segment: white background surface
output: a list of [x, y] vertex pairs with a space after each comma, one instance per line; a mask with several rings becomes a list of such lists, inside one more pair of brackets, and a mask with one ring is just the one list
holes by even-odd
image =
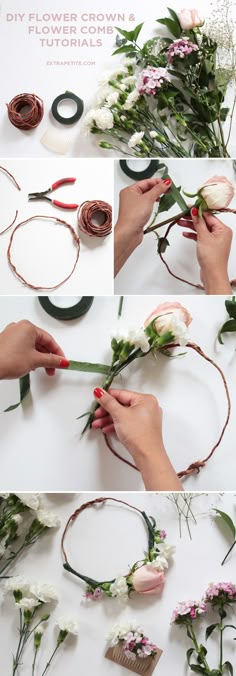
[[[44, 191], [59, 179], [66, 177], [75, 177], [77, 182], [60, 187], [48, 196], [61, 202], [81, 204], [87, 200], [102, 200], [113, 205], [113, 160], [97, 159], [80, 159], [18, 160], [9, 160], [1, 159], [0, 164], [13, 174], [21, 187], [20, 193], [6, 174], [0, 171], [1, 214], [0, 231], [6, 228], [13, 220], [17, 208], [19, 212], [15, 225], [34, 215], [46, 215], [61, 219], [69, 223], [80, 237], [80, 256], [72, 277], [52, 293], [56, 294], [81, 293], [81, 295], [106, 294], [113, 293], [113, 234], [103, 238], [90, 237], [78, 231], [77, 212], [58, 208], [45, 201], [28, 202], [28, 192]], [[68, 276], [75, 262], [76, 250], [72, 235], [68, 229], [54, 222], [40, 219], [32, 221], [18, 230], [14, 238], [11, 253], [11, 257], [18, 270], [26, 280], [37, 286], [53, 286]], [[34, 294], [38, 293], [22, 283], [12, 272], [7, 259], [7, 251], [13, 227], [0, 237], [0, 294]]]
[[[204, 292], [175, 279], [170, 275], [157, 254], [157, 241], [155, 233], [149, 233], [144, 238], [142, 243], [133, 253], [117, 276], [115, 282], [115, 293], [147, 294], [151, 293], [198, 294], [203, 295]], [[235, 186], [236, 175], [230, 160], [217, 160], [205, 159], [183, 160], [165, 159], [164, 162], [168, 167], [170, 175], [177, 186], [181, 186], [186, 192], [193, 193], [197, 191], [205, 181], [215, 175], [222, 175], [228, 177]], [[200, 283], [200, 273], [196, 253], [196, 246], [195, 242], [184, 239], [182, 235], [183, 228], [176, 225], [171, 231], [169, 237], [170, 246], [164, 255], [165, 259], [173, 273], [196, 284]], [[119, 193], [121, 189], [133, 184], [135, 181], [126, 176], [121, 169], [118, 161], [115, 161], [115, 219], [117, 218], [119, 201]], [[229, 265], [229, 278], [234, 280], [236, 271], [236, 240], [234, 235], [231, 250]], [[234, 230], [236, 223], [236, 214], [221, 214], [220, 219]], [[157, 220], [161, 222], [180, 212], [179, 206], [175, 204], [171, 210], [160, 214]], [[136, 165], [140, 160], [130, 160], [129, 167], [136, 171]], [[168, 225], [157, 231], [162, 237], [165, 233]], [[148, 162], [141, 160], [140, 169], [144, 169]], [[236, 209], [236, 198], [231, 202], [230, 207]], [[185, 197], [187, 203], [194, 204], [194, 199]]]
[[[6, 490], [89, 490], [138, 490], [144, 487], [139, 474], [114, 458], [105, 446], [102, 436], [98, 432], [90, 431], [80, 438], [85, 420], [75, 420], [78, 416], [89, 410], [93, 402], [93, 388], [102, 385], [102, 378], [98, 375], [64, 371], [49, 379], [42, 370], [32, 374], [32, 397], [14, 412], [1, 414], [1, 489]], [[164, 438], [166, 447], [176, 471], [184, 470], [192, 461], [206, 457], [219, 437], [226, 415], [226, 399], [220, 376], [214, 368], [189, 349], [186, 356], [169, 360], [160, 355], [156, 363], [151, 356], [139, 364], [135, 361], [116, 382], [117, 387], [156, 394], [164, 411]], [[186, 304], [193, 317], [190, 333], [191, 340], [201, 345], [202, 349], [222, 367], [229, 385], [232, 402], [232, 416], [223, 440], [210, 463], [196, 476], [189, 477], [185, 483], [186, 490], [235, 490], [235, 447], [236, 425], [235, 408], [236, 404], [235, 381], [236, 374], [235, 337], [226, 337], [224, 348], [216, 342], [217, 332], [227, 317], [224, 306], [224, 299], [220, 297], [191, 297], [187, 298], [179, 296], [179, 300]], [[109, 363], [111, 355], [110, 346], [110, 335], [117, 322], [118, 298], [96, 298], [88, 314], [83, 318], [69, 322], [60, 322], [50, 317], [44, 312], [36, 298], [0, 298], [0, 329], [10, 322], [26, 318], [49, 331], [63, 348], [68, 359]], [[151, 297], [130, 297], [124, 300], [123, 322], [139, 327], [157, 304], [174, 297], [155, 296]], [[0, 411], [19, 400], [18, 381], [0, 382]], [[125, 454], [125, 450], [119, 446], [120, 452]]]
[[[59, 138], [68, 140], [69, 146], [68, 154], [74, 156], [97, 156], [108, 155], [107, 151], [97, 148], [97, 136], [87, 138], [80, 134], [81, 121], [71, 127], [66, 128], [55, 121], [50, 112], [53, 99], [66, 90], [72, 91], [85, 101], [85, 111], [93, 106], [98, 84], [106, 70], [113, 71], [120, 62], [120, 57], [111, 57], [115, 47], [116, 30], [115, 26], [128, 30], [145, 20], [145, 24], [140, 39], [140, 44], [158, 34], [166, 34], [165, 30], [155, 24], [156, 19], [167, 15], [165, 2], [154, 3], [150, 0], [145, 3], [145, 8], [134, 2], [127, 4], [126, 0], [114, 0], [98, 2], [91, 1], [78, 3], [72, 2], [68, 5], [64, 0], [57, 0], [56, 6], [54, 0], [41, 0], [30, 5], [26, 0], [22, 0], [19, 7], [17, 0], [1, 0], [0, 46], [1, 62], [7, 60], [7, 74], [3, 67], [0, 77], [1, 92], [0, 115], [0, 154], [13, 157], [20, 156], [34, 156], [49, 157], [54, 154], [39, 143], [45, 132], [49, 129], [55, 130], [59, 134]], [[88, 22], [78, 22], [78, 35], [70, 37], [90, 39], [94, 42], [101, 37], [103, 43], [101, 47], [55, 48], [42, 48], [39, 41], [41, 37], [47, 38], [56, 37], [49, 35], [28, 35], [28, 22], [5, 22], [6, 13], [38, 13], [40, 17], [45, 13], [55, 12], [80, 13], [113, 14], [115, 18], [102, 21], [91, 21], [89, 26], [104, 27], [112, 32], [104, 34], [80, 34], [81, 26], [88, 26]], [[22, 92], [35, 93], [44, 99], [45, 109], [44, 118], [38, 127], [31, 132], [22, 132], [12, 126], [8, 119], [5, 104]], [[210, 1], [198, 0], [197, 6], [201, 14], [206, 17], [212, 15], [212, 6]], [[178, 11], [184, 5], [178, 0], [172, 0], [171, 7]], [[236, 152], [235, 133], [232, 133], [231, 156]], [[72, 64], [77, 63], [79, 65], [63, 65], [47, 66], [47, 61]], [[40, 30], [43, 23], [31, 21], [30, 26], [35, 25]], [[125, 13], [125, 21], [120, 21], [116, 14]], [[192, 8], [192, 0], [186, 0], [185, 6]], [[69, 39], [70, 35], [65, 35], [61, 38]], [[73, 114], [72, 110], [68, 109], [68, 115]], [[51, 22], [44, 22], [47, 27]], [[229, 101], [233, 98], [230, 92]], [[66, 21], [65, 26], [71, 25]]]
[[[184, 523], [182, 539], [179, 538], [177, 512], [165, 495], [146, 494], [140, 495], [119, 494], [115, 496], [144, 510], [156, 518], [158, 526], [167, 530], [167, 542], [176, 546], [176, 554], [167, 572], [165, 588], [161, 597], [144, 597], [134, 594], [124, 608], [116, 598], [88, 604], [83, 599], [85, 584], [63, 570], [60, 549], [62, 530], [70, 514], [85, 501], [94, 499], [97, 495], [81, 495], [48, 496], [50, 507], [61, 516], [62, 528], [54, 535], [44, 536], [15, 566], [15, 571], [39, 582], [48, 582], [59, 588], [60, 602], [54, 612], [51, 624], [43, 639], [37, 676], [41, 674], [47, 658], [53, 650], [55, 636], [53, 628], [53, 619], [65, 614], [77, 619], [80, 624], [80, 640], [66, 641], [49, 672], [53, 675], [64, 676], [66, 668], [70, 674], [95, 673], [99, 676], [125, 676], [125, 670], [105, 659], [106, 637], [115, 624], [136, 618], [149, 636], [164, 652], [154, 674], [161, 676], [190, 676], [186, 666], [186, 651], [190, 644], [182, 628], [170, 625], [170, 619], [177, 602], [190, 599], [200, 600], [210, 582], [235, 581], [235, 551], [224, 566], [220, 565], [231, 543], [226, 528], [221, 529], [209, 510], [214, 507], [227, 511], [235, 521], [235, 495], [198, 496], [192, 504], [197, 521], [196, 527], [191, 524], [192, 538], [191, 542]], [[110, 503], [96, 510], [88, 509], [79, 516], [68, 535], [67, 550], [71, 555], [71, 563], [81, 572], [102, 579], [126, 573], [130, 565], [142, 557], [147, 543], [145, 529], [138, 514], [114, 503]], [[17, 641], [16, 631], [18, 619], [11, 596], [5, 597], [0, 614], [0, 641], [2, 673], [6, 676], [11, 674], [11, 656]], [[225, 657], [235, 664], [235, 651], [234, 630], [226, 630], [225, 635], [226, 648]], [[208, 640], [209, 660], [216, 669], [218, 646], [213, 637]], [[25, 658], [25, 667], [19, 672], [23, 676], [29, 676], [32, 653], [29, 645]], [[205, 645], [204, 634], [206, 626], [217, 620], [209, 611], [207, 622], [203, 621], [198, 624], [201, 637]], [[235, 614], [229, 618], [235, 625]]]

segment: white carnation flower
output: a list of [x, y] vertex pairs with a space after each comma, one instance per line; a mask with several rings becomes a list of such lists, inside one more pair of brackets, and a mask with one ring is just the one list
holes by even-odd
[[41, 524], [46, 527], [49, 528], [59, 527], [60, 525], [60, 521], [57, 515], [54, 513], [45, 509], [39, 509], [36, 513], [36, 517]]
[[5, 499], [7, 499], [8, 498], [10, 494], [8, 493], [0, 493], [0, 498]]
[[176, 547], [165, 543], [161, 543], [156, 545], [162, 556], [163, 556], [167, 559], [171, 558], [175, 553], [176, 551]]
[[129, 75], [124, 78], [123, 78], [122, 82], [126, 85], [132, 85], [136, 84], [137, 80], [136, 76], [134, 75]]
[[52, 586], [48, 584], [43, 584], [35, 583], [30, 586], [30, 593], [40, 601], [44, 603], [47, 603], [53, 601], [58, 601], [58, 594], [55, 588]]
[[[126, 110], [131, 110], [134, 105], [140, 97], [140, 95], [137, 89], [135, 88], [129, 93], [123, 106], [123, 109]], [[144, 134], [144, 132], [140, 132], [142, 133], [143, 136]], [[132, 147], [134, 146], [129, 146]]]
[[16, 606], [20, 608], [25, 611], [30, 611], [40, 605], [40, 603], [36, 598], [32, 598], [24, 597], [22, 599], [16, 602]]
[[128, 63], [126, 66], [123, 62], [123, 66], [121, 63], [117, 69], [113, 71], [106, 71], [103, 75], [101, 79], [99, 80], [99, 84], [105, 85], [107, 83], [111, 80], [116, 80], [118, 76], [122, 75], [126, 75], [128, 71], [127, 67]]
[[96, 123], [97, 127], [103, 131], [113, 128], [114, 124], [114, 120], [113, 115], [109, 108], [108, 108], [104, 106], [95, 110], [94, 117], [94, 122]]
[[143, 328], [139, 328], [139, 329], [131, 327], [126, 327], [120, 323], [119, 323], [117, 327], [112, 331], [111, 337], [116, 339], [118, 342], [122, 340], [129, 343], [134, 346], [141, 349], [143, 352], [147, 352], [150, 348], [148, 339], [146, 334]]
[[157, 559], [147, 564], [148, 565], [149, 565], [153, 568], [159, 571], [163, 571], [166, 569], [168, 569], [168, 562], [166, 558], [163, 556], [161, 555], [157, 557]]
[[22, 503], [23, 504], [33, 510], [35, 510], [39, 509], [40, 505], [40, 495], [37, 493], [15, 493], [15, 494]]
[[107, 97], [108, 96], [113, 92], [116, 91], [113, 87], [107, 84], [106, 84], [100, 88], [96, 94], [95, 102], [97, 106], [101, 106], [99, 105], [103, 104]]
[[119, 99], [120, 94], [119, 93], [117, 90], [113, 90], [112, 92], [107, 95], [104, 105], [109, 108], [117, 103]]
[[133, 56], [133, 58], [129, 57], [124, 57], [122, 60], [122, 64], [125, 66], [130, 66], [136, 64], [136, 60]]
[[110, 586], [110, 590], [112, 597], [116, 597], [126, 602], [128, 599], [128, 586], [125, 577], [119, 576]]
[[144, 131], [140, 132], [136, 132], [131, 136], [129, 140], [128, 145], [131, 148], [133, 148], [140, 144], [144, 135]]
[[77, 622], [70, 618], [63, 616], [61, 616], [57, 621], [57, 625], [61, 631], [66, 631], [66, 632], [74, 635], [78, 635], [79, 633], [79, 626]]
[[21, 576], [15, 576], [8, 579], [5, 585], [6, 592], [7, 591], [12, 592], [16, 591], [20, 591], [23, 595], [29, 592], [30, 586], [30, 581], [25, 578]]

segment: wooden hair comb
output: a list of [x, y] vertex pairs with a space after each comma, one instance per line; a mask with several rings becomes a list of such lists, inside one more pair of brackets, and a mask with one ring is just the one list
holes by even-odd
[[151, 656], [144, 658], [139, 658], [137, 657], [134, 661], [126, 657], [122, 649], [117, 644], [117, 646], [109, 648], [104, 656], [108, 659], [135, 673], [147, 676], [151, 676], [161, 656], [163, 651], [161, 649], [157, 649], [157, 652], [155, 656]]

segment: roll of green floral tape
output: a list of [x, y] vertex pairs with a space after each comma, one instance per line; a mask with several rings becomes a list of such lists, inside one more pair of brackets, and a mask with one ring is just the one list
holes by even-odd
[[43, 296], [39, 296], [38, 298], [41, 305], [44, 310], [51, 316], [56, 319], [61, 320], [67, 321], [75, 319], [80, 317], [87, 313], [93, 303], [94, 297], [88, 297], [86, 296], [82, 297], [80, 301], [74, 305], [67, 307], [59, 307], [52, 303], [49, 297]]

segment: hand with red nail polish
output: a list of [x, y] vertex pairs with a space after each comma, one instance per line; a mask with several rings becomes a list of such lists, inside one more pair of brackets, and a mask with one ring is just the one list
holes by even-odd
[[9, 324], [0, 334], [0, 379], [12, 379], [21, 377], [33, 370], [40, 367], [44, 367], [48, 375], [54, 375], [56, 368], [67, 368], [70, 362], [66, 359], [63, 351], [50, 334], [25, 319], [16, 323]]
[[162, 435], [162, 410], [155, 396], [123, 390], [111, 389], [107, 392], [97, 387], [94, 391], [94, 395], [100, 405], [95, 412], [95, 417], [92, 425], [92, 429], [100, 429], [106, 434], [115, 433], [119, 440], [132, 456], [141, 473], [147, 490], [181, 490], [182, 486], [172, 466], [165, 450]]
[[171, 185], [171, 179], [150, 178], [145, 180], [140, 181], [122, 190], [120, 194], [119, 213], [114, 235], [115, 245], [114, 258], [115, 256], [115, 275], [116, 275], [137, 246], [143, 241], [143, 231], [144, 227], [148, 222], [152, 214], [155, 203], [158, 202], [161, 196], [168, 191]]
[[191, 217], [188, 219], [184, 218], [180, 220], [178, 224], [183, 227], [188, 229], [183, 232], [183, 236], [187, 239], [196, 242], [197, 248], [197, 256], [201, 272], [201, 280], [207, 294], [231, 294], [232, 290], [230, 285], [228, 273], [228, 262], [231, 248], [232, 238], [232, 230], [214, 215], [206, 211], [201, 219], [199, 216], [198, 209], [194, 206], [191, 211]]

